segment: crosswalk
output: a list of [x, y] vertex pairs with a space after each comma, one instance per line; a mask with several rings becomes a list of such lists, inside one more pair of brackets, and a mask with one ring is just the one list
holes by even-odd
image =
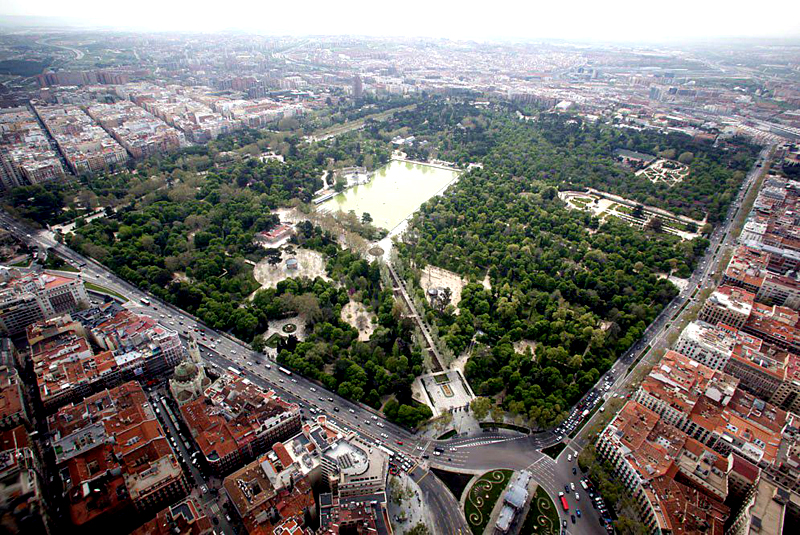
[[493, 439], [474, 439], [463, 442], [451, 447], [458, 449], [461, 448], [465, 448], [495, 444], [517, 440], [521, 437], [514, 437], [501, 438]]

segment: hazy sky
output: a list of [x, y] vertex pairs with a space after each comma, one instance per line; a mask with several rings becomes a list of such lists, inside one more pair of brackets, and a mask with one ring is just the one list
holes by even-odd
[[710, 39], [722, 37], [800, 37], [800, 0], [745, 1], [741, 0], [485, 0], [407, 0], [403, 1], [375, 0], [247, 0], [226, 2], [218, 0], [140, 0], [134, 1], [92, 0], [1, 0], [0, 15], [16, 15], [66, 17], [89, 24], [155, 30], [206, 31], [237, 29], [275, 34], [343, 34], [427, 36], [457, 38], [554, 38], [622, 41], [639, 40], [655, 40]]

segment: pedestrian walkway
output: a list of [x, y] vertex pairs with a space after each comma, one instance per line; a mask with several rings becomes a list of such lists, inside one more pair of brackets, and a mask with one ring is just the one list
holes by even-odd
[[409, 293], [405, 286], [405, 282], [397, 275], [391, 263], [387, 263], [388, 268], [392, 282], [394, 292], [400, 294], [410, 312], [409, 316], [417, 325], [421, 331], [432, 359], [431, 371], [436, 372], [440, 372], [444, 370], [442, 363], [443, 361], [435, 344], [430, 333], [430, 329], [425, 321], [418, 313], [412, 299], [410, 298]]

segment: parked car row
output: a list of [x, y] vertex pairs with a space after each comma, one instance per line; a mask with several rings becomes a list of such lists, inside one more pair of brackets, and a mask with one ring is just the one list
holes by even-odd
[[582, 478], [580, 482], [581, 487], [585, 490], [593, 507], [598, 511], [599, 520], [609, 534], [613, 535], [614, 532], [611, 515], [601, 495], [596, 490], [588, 478]]

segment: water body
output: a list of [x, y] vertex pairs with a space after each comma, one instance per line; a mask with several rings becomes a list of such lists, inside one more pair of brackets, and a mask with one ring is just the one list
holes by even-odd
[[319, 206], [325, 210], [354, 211], [360, 218], [364, 212], [371, 214], [374, 225], [391, 230], [416, 211], [422, 203], [439, 192], [458, 177], [459, 172], [423, 164], [395, 160], [375, 172], [372, 180], [367, 184], [356, 186], [337, 195]]

